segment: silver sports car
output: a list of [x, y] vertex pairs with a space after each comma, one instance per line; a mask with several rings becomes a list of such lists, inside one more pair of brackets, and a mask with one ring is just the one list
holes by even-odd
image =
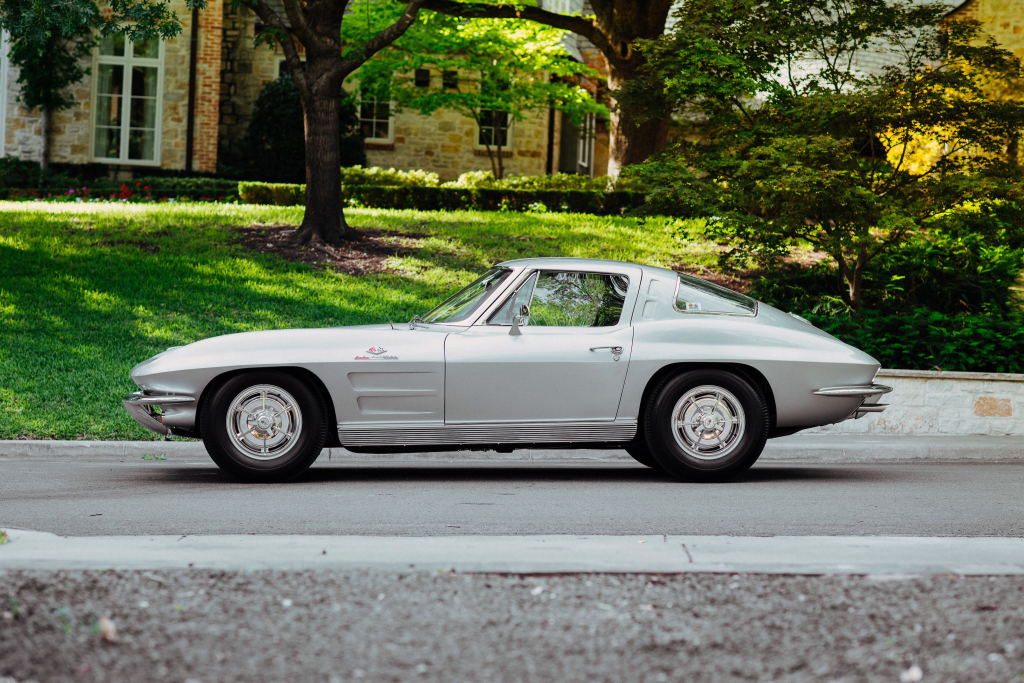
[[801, 319], [711, 283], [665, 269], [613, 261], [569, 258], [532, 258], [499, 263], [434, 309], [406, 323], [265, 331], [225, 335], [166, 350], [131, 369], [131, 377], [140, 389], [123, 401], [134, 420], [158, 433], [202, 438], [214, 463], [237, 478], [253, 481], [284, 481], [300, 475], [328, 445], [366, 454], [444, 450], [511, 450], [517, 448], [623, 448], [639, 462], [685, 481], [721, 480], [752, 466], [768, 439], [884, 410], [877, 400], [891, 388], [873, 384], [879, 362]]

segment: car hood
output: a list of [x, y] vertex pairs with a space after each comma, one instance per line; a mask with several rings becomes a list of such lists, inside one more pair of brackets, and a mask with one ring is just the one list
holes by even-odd
[[361, 354], [371, 357], [390, 357], [384, 354], [402, 353], [407, 358], [419, 356], [418, 349], [436, 346], [438, 337], [460, 332], [466, 328], [437, 325], [418, 325], [413, 331], [407, 324], [375, 324], [343, 327], [266, 330], [230, 334], [207, 338], [184, 346], [173, 347], [138, 364], [131, 371], [131, 376], [141, 387], [144, 377], [205, 368], [248, 367], [297, 365], [355, 358]]

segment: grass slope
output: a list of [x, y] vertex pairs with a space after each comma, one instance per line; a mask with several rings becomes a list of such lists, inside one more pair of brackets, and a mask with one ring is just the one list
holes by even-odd
[[661, 220], [638, 221], [589, 215], [351, 210], [347, 214], [352, 225], [403, 234], [404, 243], [412, 237], [413, 251], [386, 263], [392, 272], [352, 276], [247, 251], [236, 242], [238, 226], [301, 223], [302, 208], [238, 205], [29, 204], [0, 202], [0, 439], [31, 438], [149, 439], [157, 436], [135, 424], [123, 410], [119, 398], [135, 388], [127, 373], [133, 365], [167, 348], [220, 334], [271, 328], [321, 327], [405, 320], [434, 306], [441, 298], [495, 262], [523, 256], [572, 256], [609, 258], [655, 264], [712, 264], [714, 251], [699, 240], [683, 244], [673, 237], [673, 223]]

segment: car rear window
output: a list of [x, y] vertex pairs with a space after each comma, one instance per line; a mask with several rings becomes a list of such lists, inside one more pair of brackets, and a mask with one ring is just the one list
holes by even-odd
[[718, 285], [690, 276], [679, 274], [678, 279], [678, 286], [674, 305], [677, 311], [684, 313], [755, 316], [757, 308], [756, 300]]

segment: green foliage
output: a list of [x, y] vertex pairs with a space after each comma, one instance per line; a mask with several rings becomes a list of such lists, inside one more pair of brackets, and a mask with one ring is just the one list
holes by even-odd
[[44, 3], [34, 0], [6, 0], [0, 7], [0, 27], [10, 31], [12, 38], [9, 54], [10, 64], [19, 69], [18, 82], [20, 86], [18, 101], [28, 109], [42, 108], [54, 112], [74, 105], [74, 100], [66, 91], [67, 87], [82, 80], [90, 71], [80, 66], [81, 61], [90, 56], [95, 41], [93, 30], [100, 22], [100, 13], [92, 2]]
[[269, 183], [243, 181], [238, 184], [238, 193], [242, 203], [253, 204], [283, 206], [305, 205], [305, 184], [297, 184]]
[[[247, 162], [252, 177], [267, 182], [304, 182], [306, 178], [304, 117], [301, 97], [291, 77], [285, 75], [266, 84], [258, 95], [248, 129], [245, 146]], [[343, 92], [339, 116], [341, 130], [339, 141], [342, 166], [366, 164], [366, 156], [355, 102]]]
[[611, 178], [607, 176], [590, 177], [585, 175], [558, 173], [550, 175], [528, 176], [516, 175], [495, 179], [493, 174], [482, 171], [471, 171], [462, 174], [457, 180], [444, 183], [442, 187], [477, 189], [557, 190], [608, 191], [643, 191], [643, 187], [636, 181]]
[[922, 308], [909, 313], [895, 315], [864, 311], [861, 316], [839, 317], [804, 313], [803, 316], [820, 328], [865, 351], [880, 361], [883, 367], [928, 370], [1024, 373], [1024, 317], [1017, 315], [1008, 317], [979, 315], [952, 316]]
[[38, 162], [25, 161], [13, 156], [5, 156], [0, 159], [0, 188], [24, 188], [36, 184], [39, 176], [39, 166]]
[[[25, 200], [103, 201], [112, 199], [122, 201], [158, 201], [172, 199], [211, 200], [218, 201], [231, 200], [237, 195], [238, 185], [237, 181], [213, 178], [169, 177], [141, 177], [128, 181], [120, 181], [103, 178], [86, 181], [60, 173], [44, 174], [43, 186], [26, 190], [24, 184], [4, 187], [0, 185], [0, 197]], [[0, 179], [3, 179], [3, 172], [0, 166]]]
[[[498, 189], [468, 189], [426, 186], [387, 186], [377, 185], [349, 186], [342, 186], [343, 197], [353, 206], [369, 208], [414, 209], [423, 211], [466, 210], [501, 211], [536, 211], [538, 204], [556, 211], [602, 215], [619, 215], [643, 205], [644, 193], [620, 191], [577, 191]], [[286, 206], [304, 203], [306, 186], [244, 182], [239, 184], [239, 196], [244, 203]]]
[[[864, 272], [866, 307], [883, 314], [911, 314], [922, 307], [946, 315], [979, 314], [1004, 315], [1019, 310], [1021, 303], [1015, 290], [1024, 262], [1024, 215], [1013, 205], [999, 205], [983, 211], [969, 210], [951, 212], [932, 220], [926, 234], [917, 235], [871, 262]], [[755, 283], [751, 294], [771, 305], [803, 314], [828, 312], [849, 316], [850, 311], [841, 298], [842, 280], [834, 264], [825, 262], [806, 269], [793, 266], [770, 270]]]
[[341, 186], [368, 186], [373, 185], [399, 187], [437, 187], [440, 183], [438, 174], [421, 170], [397, 170], [393, 168], [386, 169], [377, 167], [365, 168], [357, 166], [341, 168]]
[[[562, 46], [564, 31], [527, 21], [512, 23], [498, 19], [463, 19], [425, 11], [416, 22], [390, 49], [379, 53], [355, 74], [364, 94], [396, 102], [399, 108], [411, 108], [427, 116], [440, 109], [455, 110], [486, 128], [505, 120], [514, 128], [514, 123], [537, 111], [552, 108], [571, 113], [579, 123], [589, 112], [607, 116], [607, 108], [597, 103], [579, 83], [580, 78], [600, 78], [595, 70], [570, 58]], [[361, 20], [364, 15], [371, 25], [384, 23], [403, 8], [397, 5], [366, 0], [353, 6], [353, 21], [348, 21], [342, 31], [360, 35], [367, 27]], [[482, 139], [491, 161], [493, 178], [498, 179], [504, 176], [501, 148], [508, 146], [504, 136], [496, 134]], [[428, 69], [433, 75], [428, 87], [416, 86], [413, 75], [418, 69]], [[444, 83], [445, 71], [455, 78], [454, 82]]]
[[[803, 0], [765, 5], [748, 0], [686, 0], [670, 35], [641, 45], [649, 65], [643, 77], [630, 84], [623, 98], [646, 107], [650, 116], [665, 115], [664, 104], [694, 123], [693, 135], [676, 143], [665, 155], [634, 170], [635, 176], [651, 186], [649, 211], [679, 215], [715, 216], [710, 232], [735, 247], [727, 256], [772, 268], [797, 245], [808, 244], [830, 256], [843, 283], [837, 294], [845, 304], [859, 310], [864, 302], [871, 263], [908, 241], [926, 239], [931, 219], [965, 205], [987, 207], [1020, 200], [1024, 175], [1003, 149], [1024, 130], [1024, 104], [991, 97], [992, 85], [1018, 82], [1021, 64], [1013, 55], [982, 36], [977, 22], [943, 20], [947, 7], [875, 0]], [[856, 69], [857, 56], [868, 49], [886, 51], [893, 63], [878, 76], [864, 76]]]

